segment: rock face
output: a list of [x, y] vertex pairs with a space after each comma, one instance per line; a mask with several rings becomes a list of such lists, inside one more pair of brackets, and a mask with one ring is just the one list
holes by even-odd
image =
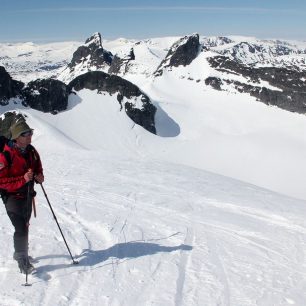
[[[68, 88], [70, 92], [74, 90], [78, 91], [83, 89], [98, 90], [98, 92], [106, 92], [112, 95], [117, 95], [117, 100], [120, 104], [122, 109], [123, 105], [126, 113], [133, 121], [152, 133], [156, 134], [155, 122], [154, 117], [155, 117], [156, 107], [151, 103], [149, 98], [143, 93], [140, 90], [137, 86], [126, 80], [118, 76], [109, 74], [99, 71], [92, 71], [79, 76], [69, 83]], [[140, 103], [141, 108], [137, 107]]]
[[[206, 84], [209, 85], [218, 90], [222, 90], [222, 84], [231, 84], [239, 92], [244, 92], [256, 97], [258, 100], [270, 105], [274, 105], [286, 110], [306, 114], [306, 82], [306, 71], [300, 71], [293, 68], [291, 69], [272, 67], [266, 67], [256, 68], [242, 64], [227, 57], [221, 56], [217, 56], [207, 59], [212, 67], [221, 72], [226, 73], [228, 77], [225, 79], [210, 77], [205, 80]], [[243, 83], [239, 81], [231, 80], [230, 75], [238, 75], [242, 76], [250, 82], [247, 83]], [[259, 84], [263, 81], [267, 82], [270, 86], [262, 86]]]
[[221, 85], [223, 84], [221, 79], [216, 77], [209, 77], [205, 79], [205, 84], [208, 85], [209, 85], [216, 90], [222, 91], [221, 90]]
[[58, 79], [63, 81], [67, 83], [79, 75], [91, 71], [100, 70], [107, 71], [111, 65], [113, 60], [113, 56], [111, 52], [105, 50], [102, 46], [102, 41], [100, 33], [96, 33], [86, 40], [84, 45], [80, 46], [73, 54], [72, 60], [62, 72], [59, 76]]
[[154, 74], [155, 76], [159, 76], [163, 74], [163, 70], [169, 67], [171, 70], [171, 67], [186, 66], [190, 64], [198, 55], [201, 47], [199, 40], [199, 34], [195, 34], [190, 36], [185, 36], [175, 43], [173, 45], [168, 52], [165, 58], [161, 63]]
[[72, 69], [79, 64], [84, 62], [87, 60], [87, 64], [91, 66], [96, 66], [94, 67], [100, 68], [106, 65], [111, 65], [112, 59], [112, 53], [107, 51], [103, 49], [102, 44], [101, 35], [100, 33], [96, 33], [86, 40], [84, 45], [80, 46], [74, 53], [71, 62], [67, 65]]
[[129, 62], [135, 60], [135, 56], [133, 48], [131, 48], [130, 52], [126, 57], [122, 58], [116, 55], [114, 57], [110, 67], [108, 71], [109, 74], [113, 74], [126, 73], [128, 68], [128, 64], [131, 63]]
[[47, 112], [56, 113], [67, 109], [68, 101], [68, 93], [66, 85], [62, 82], [57, 80], [51, 79], [40, 79], [30, 82], [25, 88], [23, 83], [18, 81], [13, 80], [3, 67], [0, 67], [0, 105], [7, 105], [10, 98], [20, 97], [23, 104], [32, 108], [40, 111]]
[[34, 109], [44, 112], [50, 112], [54, 114], [60, 111], [66, 110], [68, 103], [68, 93], [66, 85], [62, 82], [57, 80], [51, 79], [39, 79], [29, 83], [24, 89], [22, 93], [24, 100], [24, 104]]
[[[72, 81], [68, 86], [64, 83], [58, 80], [52, 79], [39, 79], [28, 83], [26, 87], [22, 89], [23, 83], [14, 81], [3, 68], [0, 75], [1, 85], [0, 90], [5, 104], [9, 98], [19, 94], [23, 104], [37, 110], [44, 112], [49, 112], [54, 114], [67, 109], [68, 103], [68, 97], [72, 90], [78, 91], [85, 88], [92, 90], [98, 90], [98, 92], [106, 92], [111, 95], [116, 95], [117, 100], [128, 116], [136, 123], [152, 133], [156, 134], [155, 119], [156, 107], [151, 103], [149, 98], [135, 85], [130, 82], [115, 75], [110, 75], [101, 71], [92, 71], [79, 76]], [[8, 120], [15, 117], [8, 117], [5, 124], [7, 125]]]
[[22, 82], [13, 80], [11, 77], [7, 72], [4, 67], [0, 66], [0, 105], [4, 105], [7, 104], [9, 99], [20, 95], [22, 89], [24, 85]]

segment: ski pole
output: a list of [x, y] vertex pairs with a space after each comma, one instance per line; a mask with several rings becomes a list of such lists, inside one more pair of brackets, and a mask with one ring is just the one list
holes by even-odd
[[53, 216], [56, 222], [61, 234], [67, 248], [71, 258], [73, 262], [73, 264], [78, 264], [79, 262], [74, 259], [67, 243], [60, 226], [57, 220], [57, 218], [52, 207], [45, 190], [42, 183], [40, 183], [42, 189], [45, 197], [47, 201]]
[[36, 218], [37, 217], [36, 206], [35, 199], [33, 196], [32, 202], [34, 217]]
[[[28, 182], [27, 199], [26, 216], [27, 234], [28, 236], [29, 234], [29, 206], [31, 202], [31, 181]], [[26, 281], [24, 285], [25, 286], [30, 286], [32, 285], [28, 283], [28, 262], [29, 264], [28, 251], [26, 255], [27, 256], [26, 265]]]

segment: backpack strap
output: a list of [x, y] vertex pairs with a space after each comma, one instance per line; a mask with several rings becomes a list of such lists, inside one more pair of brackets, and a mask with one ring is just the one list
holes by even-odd
[[0, 151], [4, 156], [8, 164], [9, 169], [12, 163], [12, 161], [11, 156], [9, 152], [4, 150], [5, 145], [7, 144], [9, 140], [4, 136], [0, 136]]
[[30, 144], [28, 146], [29, 150], [29, 154], [30, 153], [32, 157], [35, 162], [40, 159], [39, 158], [39, 157], [37, 152], [35, 148]]
[[10, 168], [12, 164], [12, 161], [10, 153], [7, 151], [3, 151], [2, 153], [4, 156], [8, 164], [8, 168]]
[[5, 137], [1, 135], [0, 138], [0, 152], [2, 152], [6, 143], [8, 142], [8, 139]]

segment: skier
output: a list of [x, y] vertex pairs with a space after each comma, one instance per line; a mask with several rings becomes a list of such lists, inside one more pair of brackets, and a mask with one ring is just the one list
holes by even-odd
[[4, 150], [0, 155], [0, 188], [2, 191], [2, 198], [6, 208], [7, 213], [15, 230], [13, 238], [14, 244], [14, 253], [13, 258], [17, 261], [20, 272], [25, 274], [33, 272], [34, 266], [29, 262], [28, 251], [28, 238], [29, 222], [32, 210], [32, 200], [35, 195], [34, 186], [34, 181], [41, 184], [44, 180], [43, 170], [40, 158], [38, 153], [31, 143], [33, 131], [25, 121], [19, 121], [10, 128], [11, 132], [11, 140], [4, 146]]

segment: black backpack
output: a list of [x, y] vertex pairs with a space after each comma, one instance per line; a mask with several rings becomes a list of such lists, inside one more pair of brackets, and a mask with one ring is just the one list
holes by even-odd
[[4, 136], [0, 136], [0, 152], [2, 152], [6, 143], [7, 143], [8, 139]]
[[10, 166], [12, 162], [11, 159], [10, 153], [8, 151], [4, 151], [4, 147], [7, 143], [9, 140], [4, 136], [0, 136], [0, 153], [4, 155], [7, 161], [9, 166]]
[[[11, 157], [8, 151], [3, 151], [4, 147], [8, 140], [5, 136], [0, 136], [0, 154], [3, 154], [5, 157], [9, 165], [11, 164]], [[3, 201], [4, 203], [5, 201], [6, 191], [0, 188], [0, 195]]]

